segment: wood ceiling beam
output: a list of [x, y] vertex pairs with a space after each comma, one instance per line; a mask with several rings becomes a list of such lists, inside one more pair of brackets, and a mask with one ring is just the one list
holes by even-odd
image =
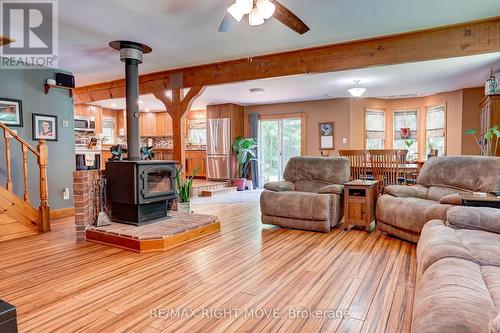
[[[445, 26], [405, 33], [348, 42], [254, 57], [250, 62], [247, 58], [145, 74], [140, 76], [140, 94], [152, 93], [148, 87], [157, 86], [170, 87], [170, 76], [182, 74], [184, 87], [203, 86], [301, 74], [320, 73], [422, 61], [474, 55], [500, 51], [500, 16], [483, 20]], [[75, 103], [84, 103], [93, 101], [96, 97], [107, 96], [114, 98], [125, 96], [124, 79], [77, 88], [75, 90]]]

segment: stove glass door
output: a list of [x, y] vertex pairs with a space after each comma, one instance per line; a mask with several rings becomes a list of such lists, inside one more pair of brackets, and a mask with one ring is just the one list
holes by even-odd
[[162, 196], [174, 192], [172, 180], [173, 172], [170, 168], [152, 168], [144, 171], [142, 175], [143, 183], [143, 188], [141, 192], [144, 198], [152, 198]]

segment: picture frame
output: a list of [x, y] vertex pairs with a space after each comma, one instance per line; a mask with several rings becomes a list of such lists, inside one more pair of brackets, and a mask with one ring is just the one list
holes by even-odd
[[0, 122], [10, 127], [23, 127], [23, 122], [22, 102], [21, 100], [6, 98], [0, 98]]
[[319, 123], [319, 144], [320, 150], [334, 150], [334, 139], [335, 133], [334, 122], [323, 122]]
[[40, 114], [32, 113], [32, 136], [33, 140], [39, 140], [43, 139], [47, 141], [58, 141], [58, 124], [57, 120], [58, 120], [57, 116], [53, 115]]

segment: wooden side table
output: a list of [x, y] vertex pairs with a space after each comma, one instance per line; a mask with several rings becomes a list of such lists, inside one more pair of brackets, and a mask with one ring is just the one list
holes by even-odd
[[344, 184], [344, 230], [348, 230], [349, 225], [366, 227], [364, 228], [368, 231], [374, 230], [375, 225], [375, 206], [378, 195], [378, 186], [377, 188], [378, 181], [374, 180], [354, 180]]
[[492, 194], [488, 193], [487, 196], [483, 197], [479, 196], [475, 196], [472, 194], [461, 194], [462, 201], [464, 206], [483, 207], [497, 208], [498, 210], [500, 207], [500, 197], [496, 196]]

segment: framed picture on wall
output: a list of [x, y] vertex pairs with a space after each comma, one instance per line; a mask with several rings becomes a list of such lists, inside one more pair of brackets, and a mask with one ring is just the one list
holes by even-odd
[[36, 114], [32, 114], [32, 132], [33, 140], [38, 140], [43, 139], [49, 141], [57, 141], [58, 137], [57, 116], [50, 115]]
[[320, 150], [333, 150], [334, 148], [334, 122], [325, 122], [323, 123], [319, 123], [319, 130], [320, 146]]
[[11, 99], [5, 98], [0, 98], [0, 122], [6, 125], [16, 127], [23, 127], [22, 101], [20, 100]]

